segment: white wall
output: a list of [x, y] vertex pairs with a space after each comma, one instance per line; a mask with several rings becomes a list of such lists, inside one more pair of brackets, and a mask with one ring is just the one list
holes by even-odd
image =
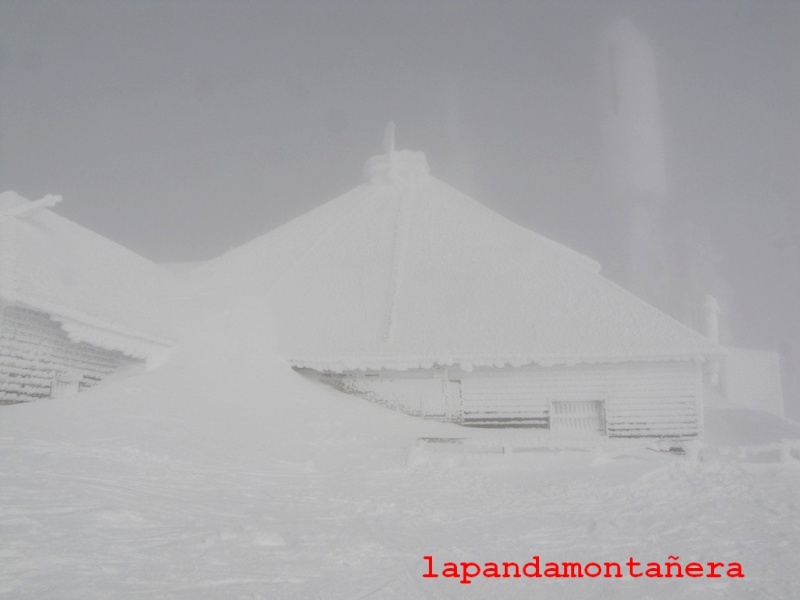
[[721, 398], [720, 402], [722, 406], [763, 410], [782, 417], [784, 412], [780, 367], [780, 357], [778, 353], [734, 347], [728, 347], [729, 354], [721, 362], [719, 383]]
[[701, 364], [692, 361], [658, 362], [612, 364], [494, 369], [480, 369], [466, 373], [457, 369], [421, 370], [402, 372], [351, 373], [342, 378], [343, 389], [394, 409], [420, 416], [445, 419], [465, 424], [507, 424], [511, 422], [548, 428], [551, 401], [604, 401], [606, 434], [615, 437], [664, 436], [692, 437], [702, 434], [702, 385]]

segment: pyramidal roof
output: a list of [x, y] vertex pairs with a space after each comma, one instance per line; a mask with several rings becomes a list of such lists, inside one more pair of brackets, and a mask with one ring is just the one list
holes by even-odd
[[598, 263], [512, 222], [430, 175], [424, 153], [389, 149], [387, 153], [368, 160], [364, 184], [208, 264], [206, 271], [219, 286], [262, 293], [273, 309], [279, 352], [293, 365], [321, 370], [392, 369], [456, 365], [468, 370], [476, 366], [518, 366], [531, 363], [544, 365], [602, 362], [699, 359], [720, 353], [720, 347], [601, 276]]
[[116, 350], [137, 358], [146, 359], [171, 346], [170, 342], [159, 335], [166, 327], [155, 315], [155, 304], [169, 289], [171, 278], [160, 267], [111, 241], [46, 209], [59, 201], [61, 197], [49, 196], [33, 203], [13, 192], [5, 192], [0, 195], [0, 302], [16, 304], [45, 313], [61, 325], [66, 334], [75, 342], [87, 342], [99, 347]]

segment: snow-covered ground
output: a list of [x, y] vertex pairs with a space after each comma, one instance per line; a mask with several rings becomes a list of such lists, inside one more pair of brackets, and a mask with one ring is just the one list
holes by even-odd
[[[238, 294], [235, 300], [208, 293], [188, 292], [178, 300], [182, 346], [161, 370], [124, 376], [73, 398], [0, 408], [0, 597], [18, 599], [198, 599], [639, 598], [800, 598], [796, 559], [800, 554], [800, 499], [799, 426], [763, 414], [716, 410], [706, 415], [707, 436], [701, 460], [637, 448], [599, 451], [520, 448], [504, 455], [487, 437], [498, 432], [476, 431], [401, 415], [300, 378], [274, 355], [269, 315], [256, 295]], [[445, 562], [527, 562], [536, 554], [545, 562], [668, 562], [740, 562], [745, 578], [475, 578], [468, 586], [451, 577], [423, 578], [430, 555], [439, 574]], [[420, 437], [465, 437], [483, 440], [478, 445], [417, 444]]]

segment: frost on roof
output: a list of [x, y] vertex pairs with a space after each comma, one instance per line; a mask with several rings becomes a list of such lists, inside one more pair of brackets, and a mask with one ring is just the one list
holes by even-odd
[[472, 366], [537, 363], [544, 364], [699, 358], [720, 352], [716, 345], [601, 276], [597, 262], [509, 221], [432, 176], [422, 153], [392, 150], [367, 162], [368, 182], [211, 263], [204, 272], [219, 285], [263, 290], [274, 308], [279, 351], [293, 364], [320, 369], [387, 368], [405, 369], [435, 364]]
[[56, 197], [49, 196], [37, 202], [30, 202], [14, 192], [4, 192], [0, 197], [0, 299], [44, 312], [60, 322], [70, 337], [143, 358], [171, 344], [158, 334], [169, 329], [158, 313], [158, 300], [169, 292], [171, 278], [161, 268], [130, 251], [46, 209], [54, 204]]

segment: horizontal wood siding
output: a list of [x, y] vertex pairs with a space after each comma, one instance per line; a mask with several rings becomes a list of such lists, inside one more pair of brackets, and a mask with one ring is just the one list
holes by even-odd
[[56, 396], [65, 392], [92, 387], [119, 368], [138, 362], [120, 353], [97, 348], [88, 344], [71, 342], [59, 325], [43, 313], [16, 306], [4, 306], [0, 323], [0, 404], [11, 404]]
[[[374, 402], [411, 414], [449, 420], [465, 425], [499, 427], [529, 427], [562, 430], [579, 416], [586, 421], [585, 430], [611, 437], [672, 437], [689, 438], [698, 436], [702, 429], [702, 381], [700, 364], [689, 361], [564, 366], [481, 369], [466, 373], [458, 369], [418, 370], [403, 372], [381, 371], [328, 376], [330, 382], [346, 392], [362, 396]], [[566, 415], [553, 428], [554, 406], [577, 416], [572, 418]]]
[[469, 425], [506, 425], [529, 426], [544, 428], [549, 428], [549, 404], [554, 394], [543, 390], [537, 390], [536, 381], [529, 372], [506, 372], [502, 374], [498, 372], [473, 377], [465, 376], [461, 381], [461, 408], [459, 422]]
[[604, 401], [606, 434], [611, 437], [691, 437], [699, 435], [701, 396], [700, 366], [692, 361], [663, 363], [636, 363], [544, 368], [531, 367], [514, 370], [491, 370], [466, 374], [462, 378], [460, 421], [465, 424], [524, 424], [549, 428], [551, 402], [556, 401]]

